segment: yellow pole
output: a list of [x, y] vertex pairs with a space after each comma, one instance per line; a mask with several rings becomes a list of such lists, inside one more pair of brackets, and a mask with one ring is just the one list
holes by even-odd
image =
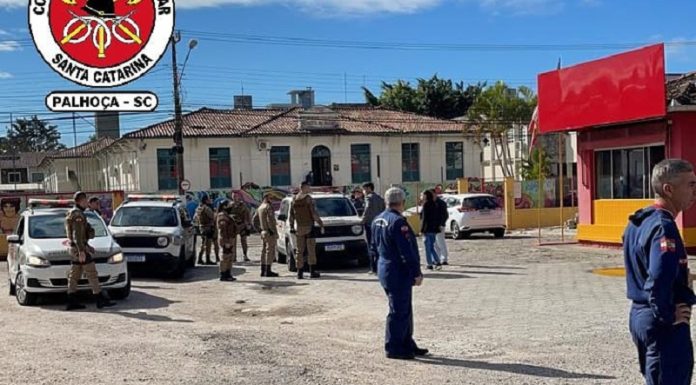
[[562, 133], [558, 133], [558, 143], [559, 149], [558, 153], [559, 161], [558, 163], [559, 167], [560, 203], [560, 216], [561, 234], [561, 238], [563, 243], [565, 242], [564, 231], [564, 217], [563, 213], [564, 205], [564, 183], [563, 176], [564, 178], [563, 165], [563, 157], [564, 149], [562, 141]]
[[98, 49], [99, 49], [98, 57], [101, 58], [105, 58], [104, 36], [104, 28], [100, 26], [98, 28], [98, 35], [99, 45]]

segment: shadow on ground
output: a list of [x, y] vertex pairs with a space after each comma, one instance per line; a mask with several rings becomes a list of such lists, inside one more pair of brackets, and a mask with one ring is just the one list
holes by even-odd
[[460, 367], [464, 368], [500, 372], [540, 377], [551, 378], [576, 379], [611, 380], [616, 377], [602, 375], [582, 373], [575, 373], [553, 368], [525, 364], [507, 363], [493, 363], [481, 361], [465, 360], [433, 356], [418, 360], [425, 364], [440, 366]]

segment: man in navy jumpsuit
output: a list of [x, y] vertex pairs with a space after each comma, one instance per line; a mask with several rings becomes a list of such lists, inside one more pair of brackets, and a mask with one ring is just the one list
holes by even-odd
[[627, 296], [633, 302], [630, 313], [630, 331], [638, 351], [641, 372], [645, 378], [647, 385], [687, 385], [691, 383], [694, 360], [690, 329], [691, 308], [696, 302], [696, 297], [691, 289], [687, 255], [675, 219], [683, 211], [689, 208], [696, 199], [696, 178], [692, 165], [685, 161], [669, 159], [655, 165], [651, 183], [657, 197], [654, 206], [640, 210], [631, 216], [624, 234], [624, 252], [627, 283]]
[[401, 214], [404, 210], [405, 194], [400, 188], [392, 188], [386, 191], [385, 198], [388, 208], [374, 219], [371, 227], [372, 233], [372, 241], [370, 246], [374, 254], [379, 256], [378, 265], [378, 274], [380, 282], [389, 300], [389, 312], [386, 322], [386, 339], [385, 343], [386, 357], [394, 359], [410, 359], [428, 354], [428, 350], [418, 348], [413, 338], [413, 323], [412, 292], [413, 286], [420, 286], [423, 278], [420, 267], [420, 259], [415, 236], [410, 226]]

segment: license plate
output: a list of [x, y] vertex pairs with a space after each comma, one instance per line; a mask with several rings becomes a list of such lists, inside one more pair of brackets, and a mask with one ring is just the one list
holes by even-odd
[[127, 262], [142, 263], [146, 261], [146, 259], [145, 255], [126, 255]]
[[484, 215], [490, 215], [491, 213], [491, 211], [489, 210], [483, 210], [479, 211], [479, 214]]
[[337, 244], [333, 245], [327, 245], [326, 244], [325, 249], [327, 252], [331, 252], [344, 251], [345, 249], [345, 245], [343, 244]]

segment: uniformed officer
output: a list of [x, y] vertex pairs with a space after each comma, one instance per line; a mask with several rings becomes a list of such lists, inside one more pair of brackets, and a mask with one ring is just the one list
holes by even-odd
[[[215, 235], [215, 216], [210, 204], [210, 199], [207, 195], [201, 199], [201, 203], [196, 210], [195, 221], [197, 222], [198, 228], [202, 238], [202, 243], [198, 258], [198, 264], [203, 265], [203, 264], [211, 265], [213, 264], [210, 259], [211, 249]], [[206, 257], [206, 260], [204, 264], [203, 258], [204, 253]]]
[[316, 235], [313, 230], [315, 221], [320, 226], [322, 235], [324, 232], [324, 226], [322, 221], [317, 213], [313, 199], [309, 194], [310, 190], [309, 183], [301, 182], [301, 191], [293, 199], [291, 205], [289, 214], [290, 232], [296, 235], [297, 242], [296, 249], [296, 253], [297, 279], [303, 279], [303, 271], [305, 267], [304, 252], [307, 251], [308, 257], [310, 276], [312, 278], [320, 278], [320, 274], [316, 269], [317, 260], [316, 255]]
[[277, 224], [271, 200], [271, 194], [267, 193], [263, 195], [263, 203], [258, 209], [258, 214], [260, 225], [263, 244], [263, 250], [261, 262], [261, 277], [278, 277], [278, 274], [272, 271], [271, 267], [276, 255], [276, 248], [278, 237], [277, 228]]
[[236, 246], [235, 225], [231, 216], [231, 210], [229, 201], [226, 200], [221, 202], [218, 208], [218, 213], [216, 219], [216, 223], [218, 231], [218, 241], [222, 249], [222, 259], [220, 263], [220, 281], [233, 281], [237, 280], [232, 275], [232, 265], [233, 265]]
[[78, 283], [84, 273], [92, 290], [93, 294], [96, 298], [98, 308], [110, 307], [116, 304], [111, 302], [106, 292], [101, 289], [95, 264], [92, 258], [94, 250], [88, 243], [90, 239], [94, 238], [95, 234], [94, 230], [88, 222], [84, 212], [87, 208], [88, 203], [86, 194], [78, 191], [74, 196], [75, 207], [68, 212], [65, 223], [66, 229], [66, 234], [69, 241], [70, 252], [72, 257], [68, 279], [67, 302], [66, 310], [75, 310], [84, 309], [85, 306], [79, 303], [75, 296], [77, 291]]
[[687, 254], [675, 220], [679, 213], [689, 208], [696, 200], [696, 176], [692, 165], [684, 160], [668, 159], [657, 164], [653, 170], [651, 183], [656, 196], [655, 205], [638, 211], [631, 216], [623, 237], [628, 299], [633, 300], [630, 314], [630, 331], [637, 348], [641, 371], [648, 385], [687, 385], [691, 383], [694, 360], [690, 329], [691, 308], [696, 302], [696, 297], [690, 286]]
[[378, 257], [378, 274], [380, 282], [389, 300], [389, 312], [386, 322], [385, 350], [387, 358], [396, 359], [410, 359], [428, 354], [428, 350], [419, 348], [413, 339], [413, 325], [412, 292], [413, 287], [422, 285], [423, 277], [420, 267], [420, 260], [417, 242], [413, 231], [402, 214], [405, 203], [405, 192], [399, 188], [390, 188], [385, 194], [385, 198], [388, 208], [376, 217], [371, 226], [372, 234], [372, 250]]
[[[251, 212], [248, 206], [243, 202], [240, 193], [233, 193], [233, 200], [231, 207], [232, 216], [235, 224], [235, 229], [236, 235], [239, 235], [243, 253], [243, 258], [244, 262], [250, 262], [248, 255], [248, 246], [247, 239], [251, 232], [252, 225], [251, 218]], [[235, 262], [236, 260], [236, 253], [235, 255]]]

